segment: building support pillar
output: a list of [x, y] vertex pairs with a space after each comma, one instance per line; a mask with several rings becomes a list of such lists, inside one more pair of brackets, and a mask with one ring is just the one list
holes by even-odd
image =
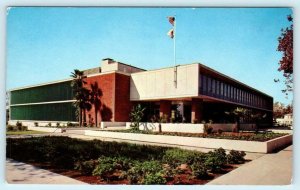
[[171, 101], [163, 100], [161, 100], [160, 103], [160, 115], [159, 113], [160, 118], [162, 118], [166, 116], [167, 116], [167, 121], [168, 123], [170, 116], [171, 118]]
[[202, 121], [203, 117], [203, 99], [192, 99], [191, 117], [191, 123], [200, 123]]

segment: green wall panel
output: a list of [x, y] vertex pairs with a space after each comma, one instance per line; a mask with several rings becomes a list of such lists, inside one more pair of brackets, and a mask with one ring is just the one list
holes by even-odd
[[11, 106], [11, 120], [28, 120], [49, 121], [76, 121], [75, 111], [75, 107], [72, 105], [72, 101], [67, 103], [63, 103], [45, 104], [28, 105], [20, 106]]
[[13, 91], [11, 91], [11, 104], [19, 104], [30, 103], [45, 102], [56, 101], [71, 100], [73, 99], [73, 95], [71, 85], [71, 81], [67, 81], [65, 82], [57, 83], [29, 88]]

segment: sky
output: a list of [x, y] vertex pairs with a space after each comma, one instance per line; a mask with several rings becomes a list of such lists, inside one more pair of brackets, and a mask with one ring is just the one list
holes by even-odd
[[[277, 71], [282, 54], [276, 50], [278, 45], [277, 39], [280, 35], [281, 29], [290, 25], [286, 18], [293, 10], [289, 8], [77, 8], [66, 7], [62, 8], [54, 7], [15, 7], [7, 10], [7, 40], [6, 59], [7, 77], [6, 86], [8, 90], [13, 88], [69, 78], [71, 72], [75, 69], [86, 69], [100, 66], [101, 60], [108, 57], [118, 61], [149, 70], [160, 68], [174, 66], [173, 51], [173, 40], [168, 37], [167, 33], [172, 27], [166, 17], [176, 15], [176, 64], [182, 65], [197, 62], [201, 63], [257, 89], [273, 97], [277, 101], [287, 104], [292, 102], [292, 94], [287, 99], [281, 91], [284, 87], [282, 73]], [[273, 79], [280, 79], [281, 83], [275, 83]]]

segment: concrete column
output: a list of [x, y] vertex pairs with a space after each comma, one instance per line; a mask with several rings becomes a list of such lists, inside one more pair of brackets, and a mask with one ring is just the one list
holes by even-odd
[[171, 101], [161, 100], [160, 103], [160, 117], [163, 117], [163, 115], [167, 115], [168, 117], [168, 121], [171, 116]]
[[195, 123], [193, 122], [197, 120], [197, 123], [200, 123], [202, 121], [203, 117], [203, 99], [192, 99], [191, 117], [191, 123]]

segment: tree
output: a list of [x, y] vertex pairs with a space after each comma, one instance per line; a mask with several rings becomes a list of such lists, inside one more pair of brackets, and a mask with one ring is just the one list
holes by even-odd
[[273, 105], [273, 117], [276, 121], [276, 118], [283, 118], [284, 114], [284, 110], [285, 108], [284, 104], [283, 104], [279, 102], [275, 102]]
[[74, 105], [76, 108], [76, 116], [79, 122], [79, 125], [81, 128], [82, 124], [86, 125], [86, 113], [85, 115], [86, 110], [90, 109], [90, 104], [88, 103], [89, 99], [89, 90], [84, 87], [84, 84], [86, 84], [86, 81], [84, 81], [84, 78], [86, 78], [83, 73], [82, 71], [75, 69], [73, 73], [72, 71], [70, 76], [73, 78], [73, 79], [71, 83], [71, 87], [72, 87], [75, 100]]
[[256, 112], [258, 113], [253, 113], [250, 115], [253, 121], [255, 122], [256, 126], [256, 132], [258, 132], [259, 128], [259, 124], [261, 120], [267, 117], [267, 114], [264, 114], [260, 112]]
[[278, 102], [275, 102], [273, 106], [273, 117], [276, 121], [277, 118], [283, 118], [285, 114], [292, 114], [293, 112], [293, 108], [292, 104], [290, 104], [286, 106], [282, 103]]
[[239, 132], [240, 128], [240, 124], [241, 120], [245, 118], [249, 113], [249, 110], [245, 108], [240, 107], [236, 107], [233, 111], [229, 112], [225, 112], [225, 114], [234, 116], [235, 120], [235, 121], [237, 125], [236, 131]]
[[292, 114], [293, 112], [293, 106], [294, 105], [290, 104], [286, 106], [284, 110], [284, 113], [287, 114]]
[[132, 123], [131, 126], [133, 130], [137, 131], [139, 130], [139, 126], [142, 119], [144, 115], [144, 113], [143, 113], [145, 109], [146, 108], [141, 108], [143, 107], [139, 104], [136, 106], [134, 106], [130, 114]]
[[94, 104], [95, 116], [95, 127], [99, 126], [98, 125], [98, 113], [101, 106], [101, 102], [100, 98], [102, 97], [102, 90], [98, 87], [98, 83], [96, 81], [95, 83], [90, 85], [91, 86], [90, 97], [90, 101], [93, 106]]
[[[278, 43], [277, 51], [284, 53], [282, 58], [279, 62], [279, 66], [278, 71], [283, 71], [283, 75], [285, 78], [285, 83], [286, 87], [282, 92], [286, 94], [286, 95], [293, 90], [293, 19], [291, 15], [288, 15], [287, 18], [289, 22], [291, 22], [290, 26], [284, 29], [281, 29], [281, 35], [278, 39], [279, 45]], [[278, 79], [273, 81], [278, 82]]]

